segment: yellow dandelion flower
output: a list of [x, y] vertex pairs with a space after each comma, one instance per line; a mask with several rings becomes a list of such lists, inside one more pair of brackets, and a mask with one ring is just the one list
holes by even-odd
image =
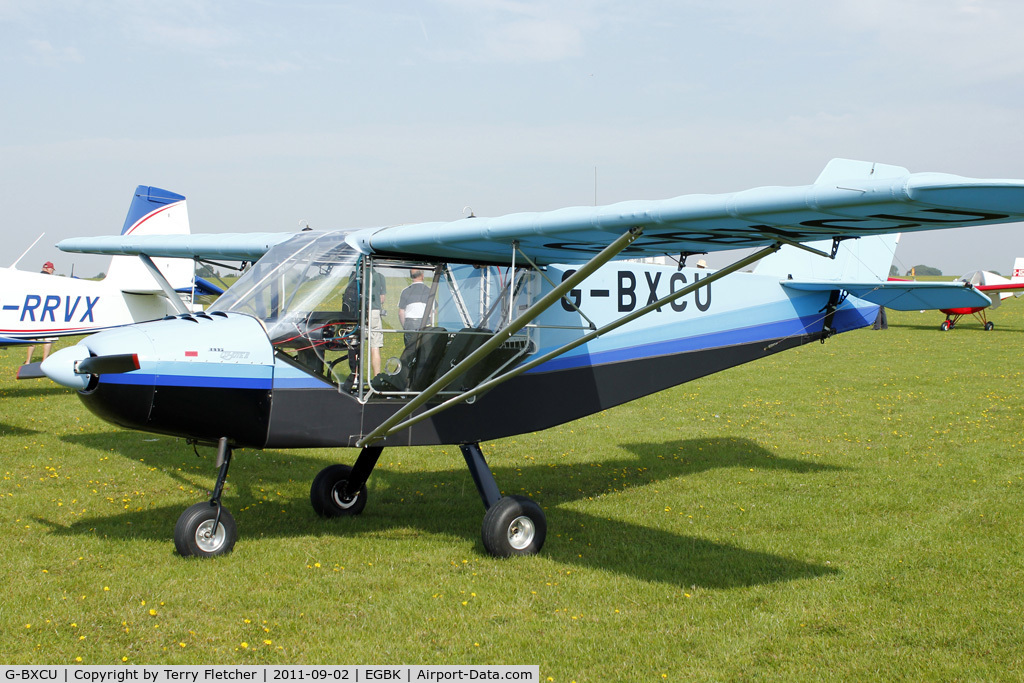
[[244, 648], [242, 649], [247, 649], [249, 646], [247, 642], [244, 641], [240, 643], [240, 647]]
[[127, 662], [128, 660], [129, 659], [125, 656], [123, 656], [121, 660], [123, 662]]
[[272, 641], [270, 640], [263, 640], [264, 644], [268, 645], [272, 645]]
[[155, 609], [151, 609], [150, 608], [149, 613], [151, 616], [155, 616], [157, 615], [157, 611]]

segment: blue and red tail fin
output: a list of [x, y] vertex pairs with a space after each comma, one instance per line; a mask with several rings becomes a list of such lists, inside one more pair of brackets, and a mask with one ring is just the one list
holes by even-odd
[[183, 232], [168, 232], [166, 223], [162, 226], [159, 232], [150, 232], [154, 226], [143, 227], [149, 220], [161, 215], [166, 207], [185, 201], [186, 198], [182, 195], [155, 187], [141, 185], [136, 188], [121, 234], [125, 235], [138, 234], [188, 234], [187, 214]]
[[[190, 235], [186, 198], [182, 195], [156, 187], [140, 185], [136, 189], [121, 232], [122, 236], [159, 235]], [[106, 279], [123, 291], [133, 293], [159, 293], [163, 290], [137, 256], [113, 256]], [[188, 259], [158, 259], [153, 260], [163, 275], [175, 289], [191, 287], [194, 273], [194, 263]]]

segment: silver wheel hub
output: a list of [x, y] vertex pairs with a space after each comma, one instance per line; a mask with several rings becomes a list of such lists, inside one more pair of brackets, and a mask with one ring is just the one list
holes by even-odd
[[196, 530], [195, 537], [196, 544], [204, 553], [214, 553], [224, 546], [226, 539], [226, 532], [223, 524], [217, 524], [215, 531], [214, 528], [214, 520], [206, 520], [199, 525]]
[[341, 509], [348, 509], [354, 506], [358, 497], [358, 494], [350, 497], [346, 497], [343, 495], [347, 484], [343, 482], [335, 486], [332, 492], [332, 498], [335, 505]]
[[524, 515], [515, 518], [509, 525], [507, 531], [507, 538], [510, 546], [516, 550], [525, 550], [533, 541], [536, 534], [536, 528], [534, 522], [528, 517]]

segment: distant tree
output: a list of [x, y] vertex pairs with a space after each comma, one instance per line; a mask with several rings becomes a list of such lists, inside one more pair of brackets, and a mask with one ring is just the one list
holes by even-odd
[[203, 263], [198, 265], [196, 269], [196, 274], [200, 277], [207, 279], [216, 278], [220, 276], [212, 267], [207, 264]]
[[895, 265], [891, 265], [890, 268], [889, 273], [889, 277], [898, 277], [899, 273], [898, 269]]
[[912, 275], [921, 276], [941, 276], [942, 272], [939, 269], [925, 265], [915, 265], [912, 269], [907, 271], [906, 275], [908, 276]]

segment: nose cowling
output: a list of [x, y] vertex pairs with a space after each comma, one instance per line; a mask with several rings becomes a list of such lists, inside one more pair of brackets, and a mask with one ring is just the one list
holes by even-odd
[[[274, 353], [261, 323], [248, 315], [222, 314], [191, 314], [100, 333], [88, 338], [75, 347], [70, 347], [45, 373], [58, 382], [78, 389], [81, 400], [93, 413], [107, 421], [128, 428], [212, 442], [226, 436], [238, 445], [262, 446], [268, 430]], [[137, 357], [138, 370], [131, 370], [121, 359]], [[73, 368], [98, 368], [97, 374], [78, 374]]]
[[100, 333], [86, 338], [74, 346], [61, 349], [49, 356], [40, 366], [40, 370], [54, 382], [81, 391], [86, 390], [97, 381], [97, 377], [103, 374], [124, 373], [139, 369], [138, 356], [152, 356], [153, 347], [150, 338], [135, 327], [125, 327]]

